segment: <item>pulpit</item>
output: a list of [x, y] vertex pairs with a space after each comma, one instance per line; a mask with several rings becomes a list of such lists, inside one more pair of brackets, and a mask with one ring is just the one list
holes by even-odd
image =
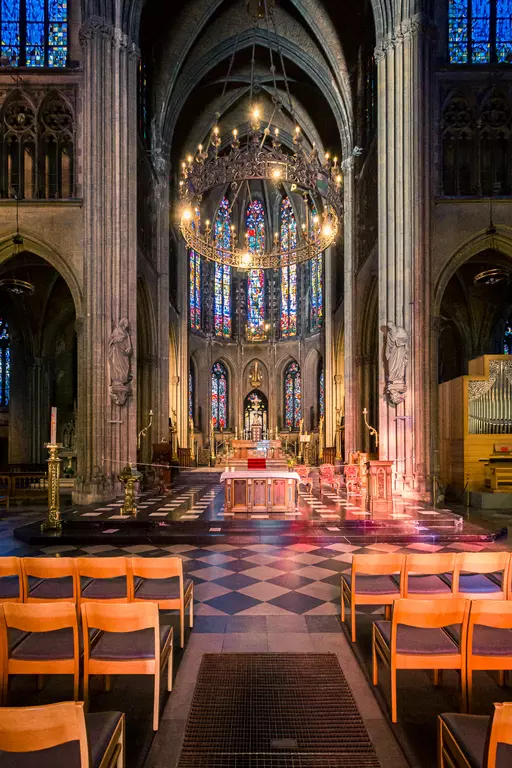
[[392, 493], [392, 473], [393, 461], [369, 460], [366, 465], [367, 469], [368, 494], [367, 499], [367, 509], [373, 513], [385, 513], [390, 514], [393, 508]]

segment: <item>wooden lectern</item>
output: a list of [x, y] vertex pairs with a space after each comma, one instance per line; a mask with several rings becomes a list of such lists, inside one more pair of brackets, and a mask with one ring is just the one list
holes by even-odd
[[393, 508], [392, 503], [392, 473], [393, 461], [369, 460], [366, 465], [367, 469], [368, 496], [367, 494], [367, 509], [373, 513], [386, 513], [391, 514]]
[[172, 451], [171, 444], [168, 442], [157, 443], [152, 445], [152, 463], [160, 465], [157, 469], [156, 475], [158, 479], [158, 491], [159, 495], [165, 495], [171, 489], [171, 469]]

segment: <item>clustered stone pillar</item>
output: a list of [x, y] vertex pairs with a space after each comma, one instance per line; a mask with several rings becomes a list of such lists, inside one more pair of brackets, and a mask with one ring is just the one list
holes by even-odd
[[[395, 491], [422, 496], [428, 489], [430, 404], [428, 379], [430, 291], [429, 270], [429, 230], [431, 117], [425, 105], [430, 103], [430, 59], [431, 36], [424, 19], [418, 15], [401, 22], [375, 49], [378, 68], [379, 252], [379, 413], [380, 459], [394, 461]], [[386, 392], [387, 386], [385, 365], [386, 329], [388, 322], [404, 329], [408, 336], [408, 357], [405, 370], [405, 398], [398, 404], [393, 404]]]
[[[78, 431], [79, 471], [74, 498], [77, 503], [93, 502], [112, 496], [117, 489], [117, 475], [126, 464], [137, 460], [136, 428], [136, 327], [137, 235], [136, 187], [137, 183], [136, 150], [137, 69], [138, 49], [120, 30], [92, 16], [82, 26], [79, 34], [84, 53], [83, 127], [84, 231], [84, 317], [77, 320], [79, 347], [79, 376]], [[117, 399], [112, 384], [112, 371], [109, 366], [109, 345], [113, 340], [126, 349], [131, 345], [127, 371], [122, 376]], [[112, 335], [117, 330], [117, 342]]]
[[344, 407], [345, 445], [345, 459], [348, 460], [348, 452], [355, 450], [358, 444], [357, 431], [359, 405], [357, 397], [357, 380], [355, 338], [356, 327], [355, 304], [354, 300], [355, 292], [355, 271], [356, 261], [354, 232], [355, 212], [354, 169], [354, 157], [350, 156], [342, 162], [344, 190], [344, 379], [345, 401]]

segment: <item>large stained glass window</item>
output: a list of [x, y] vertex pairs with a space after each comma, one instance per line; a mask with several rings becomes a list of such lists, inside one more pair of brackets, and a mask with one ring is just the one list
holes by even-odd
[[67, 0], [0, 0], [0, 54], [3, 60], [11, 66], [44, 67], [65, 67], [67, 62]]
[[[297, 264], [292, 265], [281, 268], [281, 313], [280, 322], [281, 336], [286, 337], [296, 335], [297, 331]], [[280, 227], [281, 249], [292, 254], [297, 246], [297, 224], [290, 199], [286, 197], [282, 201], [280, 213]]]
[[194, 398], [195, 394], [194, 379], [194, 375], [192, 369], [193, 368], [189, 368], [189, 417], [194, 423]]
[[[309, 264], [310, 290], [310, 330], [313, 331], [320, 329], [323, 324], [323, 314], [324, 310], [323, 303], [323, 253], [322, 253], [310, 260]], [[314, 206], [310, 213], [310, 222], [309, 227], [310, 237], [319, 236], [320, 232], [320, 224], [316, 209]]]
[[299, 365], [294, 361], [289, 363], [285, 370], [284, 383], [284, 400], [285, 428], [293, 430], [299, 429], [299, 424], [301, 417], [301, 377]]
[[[265, 338], [265, 274], [263, 269], [253, 269], [248, 272], [247, 325], [247, 336], [253, 340], [260, 340]], [[262, 252], [265, 248], [265, 221], [263, 204], [258, 200], [253, 200], [247, 208], [246, 223], [247, 242], [249, 253], [255, 253]]]
[[[232, 331], [231, 302], [231, 266], [215, 262], [214, 287], [214, 321], [215, 335], [230, 338]], [[231, 247], [231, 227], [230, 206], [227, 198], [223, 198], [220, 204], [215, 223], [215, 241], [218, 249], [228, 249]], [[222, 251], [218, 250], [218, 254], [222, 258]]]
[[227, 426], [228, 408], [228, 395], [227, 372], [223, 364], [218, 362], [213, 365], [212, 372], [212, 416], [214, 427], [216, 430], [223, 429]]
[[319, 367], [318, 390], [318, 404], [319, 418], [325, 417], [325, 383], [323, 363], [321, 363]]
[[510, 58], [512, 54], [512, 0], [449, 0], [448, 26], [449, 48], [449, 62], [456, 64], [486, 64], [491, 62], [506, 63], [511, 63]]
[[0, 319], [0, 406], [5, 408], [9, 405], [10, 397], [10, 340], [8, 326], [7, 322]]
[[512, 319], [506, 325], [503, 340], [503, 354], [512, 355]]
[[[190, 327], [194, 330], [201, 330], [202, 324], [202, 272], [201, 257], [195, 251], [191, 250], [189, 256], [189, 295], [190, 317]], [[200, 211], [196, 208], [193, 228], [199, 228], [200, 224]]]

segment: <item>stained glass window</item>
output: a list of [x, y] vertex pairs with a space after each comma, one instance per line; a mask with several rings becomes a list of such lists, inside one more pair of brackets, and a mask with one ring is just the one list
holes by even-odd
[[189, 372], [189, 418], [194, 422], [194, 377], [192, 369], [190, 367]]
[[486, 64], [491, 62], [510, 63], [510, 57], [512, 53], [512, 0], [449, 0], [448, 28], [449, 44], [449, 57], [450, 63], [459, 64]]
[[223, 364], [218, 362], [213, 365], [212, 372], [212, 417], [215, 430], [227, 427], [228, 405], [228, 396], [227, 373], [226, 369]]
[[505, 328], [503, 344], [503, 354], [512, 355], [512, 322], [509, 321], [506, 325]]
[[284, 383], [284, 401], [285, 427], [294, 430], [299, 429], [299, 424], [301, 417], [301, 377], [299, 365], [294, 361], [289, 363], [285, 370]]
[[43, 67], [65, 67], [67, 62], [67, 0], [0, 0], [0, 56], [12, 66]]
[[7, 322], [0, 319], [0, 406], [5, 407], [9, 406], [10, 396], [10, 339], [8, 326]]
[[[248, 284], [247, 329], [249, 338], [253, 340], [260, 340], [265, 338], [265, 275], [264, 270], [254, 269], [248, 272]], [[263, 204], [258, 200], [254, 200], [248, 205], [246, 219], [246, 228], [248, 249], [250, 253], [259, 253], [265, 249], [265, 222]]]
[[[281, 314], [280, 323], [281, 333], [284, 337], [296, 335], [297, 331], [297, 264], [281, 268]], [[297, 224], [290, 199], [287, 197], [282, 200], [280, 215], [280, 227], [281, 249], [292, 254], [297, 246]]]
[[[231, 266], [215, 262], [214, 280], [214, 321], [215, 335], [230, 338], [232, 331], [231, 302]], [[231, 227], [230, 206], [227, 198], [223, 198], [220, 204], [215, 223], [215, 238], [219, 256], [222, 257], [222, 249], [229, 249], [231, 245]]]
[[[195, 251], [191, 250], [189, 256], [190, 273], [189, 282], [190, 327], [194, 330], [201, 330], [202, 324], [202, 272], [201, 257]], [[192, 225], [195, 228], [200, 226], [200, 211], [196, 208], [195, 215], [195, 219]]]
[[[310, 260], [309, 264], [310, 280], [310, 330], [315, 331], [322, 327], [323, 321], [323, 253]], [[310, 215], [310, 224], [309, 229], [310, 233], [310, 237], [320, 235], [320, 224], [318, 220], [316, 208], [313, 208]]]
[[145, 60], [141, 57], [139, 58], [138, 79], [139, 95], [138, 108], [139, 130], [141, 138], [145, 141], [147, 141], [149, 133], [148, 91], [148, 83], [147, 66]]
[[318, 393], [318, 402], [319, 418], [324, 417], [325, 413], [325, 390], [324, 369], [322, 363], [319, 368]]

